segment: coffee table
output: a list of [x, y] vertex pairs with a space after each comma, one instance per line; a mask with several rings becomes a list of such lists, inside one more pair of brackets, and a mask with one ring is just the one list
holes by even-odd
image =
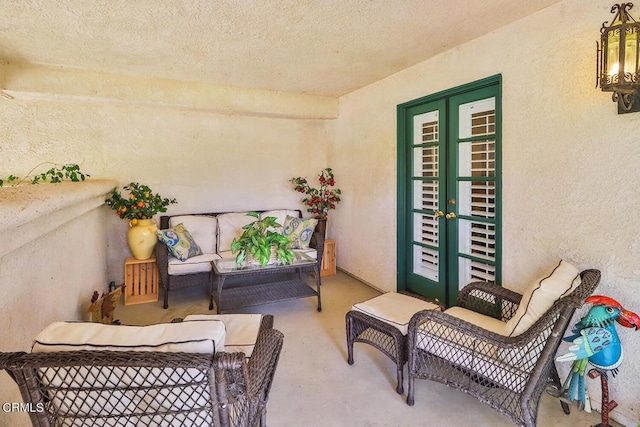
[[[256, 265], [238, 267], [235, 262], [235, 258], [227, 259], [219, 259], [212, 261], [211, 273], [214, 277], [210, 279], [210, 297], [209, 310], [213, 310], [214, 300], [216, 307], [216, 312], [228, 311], [238, 308], [294, 299], [317, 296], [317, 310], [321, 311], [321, 296], [320, 292], [321, 282], [317, 260], [302, 253], [296, 253], [293, 263], [289, 265], [276, 264], [264, 266]], [[312, 270], [315, 274], [315, 290], [302, 279], [303, 270]], [[229, 285], [225, 289], [225, 284]]]

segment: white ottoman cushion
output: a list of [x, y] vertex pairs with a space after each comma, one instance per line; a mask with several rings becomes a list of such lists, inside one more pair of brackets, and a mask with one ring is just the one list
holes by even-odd
[[363, 302], [353, 305], [352, 309], [366, 314], [391, 325], [400, 330], [403, 335], [407, 334], [409, 321], [416, 312], [427, 309], [432, 310], [441, 308], [436, 304], [432, 303], [405, 295], [393, 292], [389, 292]]

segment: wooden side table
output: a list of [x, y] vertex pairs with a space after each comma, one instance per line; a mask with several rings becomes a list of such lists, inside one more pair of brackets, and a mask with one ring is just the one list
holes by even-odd
[[125, 290], [124, 305], [131, 305], [158, 301], [158, 270], [155, 257], [144, 260], [139, 260], [132, 257], [125, 260]]
[[323, 277], [336, 274], [336, 242], [333, 240], [325, 240], [324, 245], [324, 251], [321, 269], [320, 276]]

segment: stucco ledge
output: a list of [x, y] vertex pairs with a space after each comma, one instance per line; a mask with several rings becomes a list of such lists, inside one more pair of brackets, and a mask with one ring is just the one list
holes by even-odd
[[76, 218], [85, 213], [102, 205], [105, 199], [105, 195], [118, 185], [114, 180], [90, 179], [82, 182], [65, 182], [54, 184], [46, 183], [0, 188], [0, 232], [5, 240], [0, 250], [0, 257]]

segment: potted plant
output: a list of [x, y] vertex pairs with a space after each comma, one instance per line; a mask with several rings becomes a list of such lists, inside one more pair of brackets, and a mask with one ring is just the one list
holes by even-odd
[[311, 213], [319, 220], [316, 229], [325, 235], [326, 223], [329, 210], [335, 209], [337, 204], [341, 201], [341, 190], [337, 188], [331, 188], [335, 186], [334, 175], [331, 168], [327, 167], [322, 170], [318, 176], [320, 187], [316, 188], [310, 186], [306, 178], [296, 177], [290, 180], [294, 185], [294, 190], [307, 195], [301, 202], [307, 206], [306, 210]]
[[231, 245], [232, 254], [237, 254], [235, 263], [239, 266], [244, 265], [245, 261], [250, 260], [252, 257], [263, 266], [267, 265], [273, 260], [272, 253], [281, 264], [292, 264], [294, 257], [293, 251], [289, 249], [290, 243], [288, 238], [275, 230], [282, 225], [276, 222], [276, 217], [270, 216], [260, 219], [258, 212], [251, 212], [246, 215], [257, 218], [256, 220], [242, 227], [244, 231], [239, 239], [234, 238]]
[[109, 197], [105, 200], [105, 204], [115, 211], [120, 218], [129, 220], [129, 229], [127, 233], [127, 239], [131, 252], [136, 259], [149, 259], [157, 242], [157, 221], [151, 217], [160, 212], [166, 212], [168, 205], [177, 203], [176, 199], [163, 198], [158, 194], [154, 194], [148, 186], [136, 182], [132, 182], [122, 188], [130, 193], [123, 196], [115, 187]]

